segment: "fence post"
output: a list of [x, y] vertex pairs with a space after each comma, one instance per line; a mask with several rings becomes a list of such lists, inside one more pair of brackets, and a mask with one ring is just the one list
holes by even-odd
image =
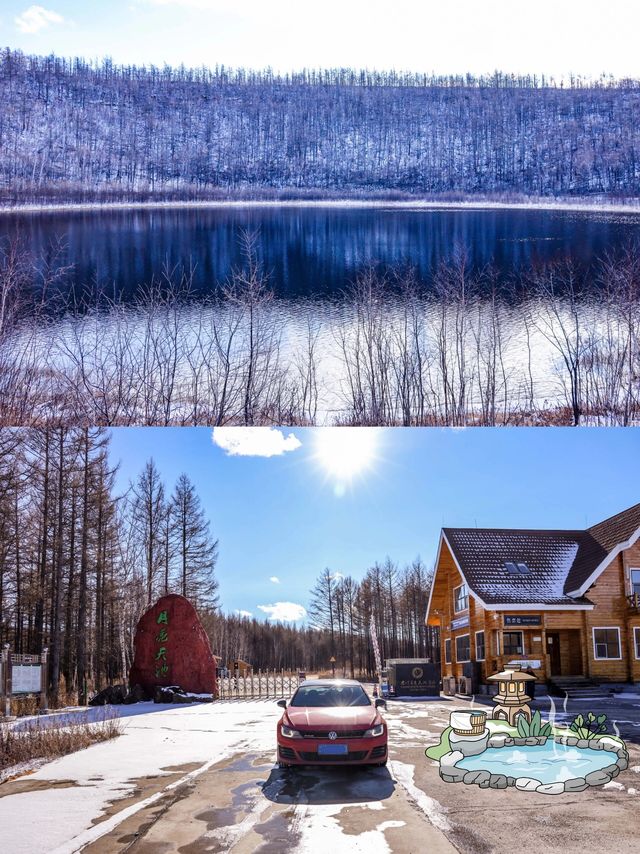
[[48, 648], [44, 647], [40, 658], [41, 662], [41, 669], [40, 674], [41, 678], [40, 701], [40, 712], [46, 714], [48, 713], [48, 697], [47, 693], [48, 677]]
[[8, 643], [3, 646], [2, 653], [2, 684], [0, 687], [0, 693], [4, 700], [4, 708], [3, 713], [6, 718], [11, 717], [11, 680], [10, 669], [11, 665], [10, 660], [10, 646]]

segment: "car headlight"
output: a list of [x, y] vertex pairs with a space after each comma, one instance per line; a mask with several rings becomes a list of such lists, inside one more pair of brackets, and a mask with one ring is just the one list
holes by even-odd
[[377, 737], [383, 735], [384, 731], [384, 724], [379, 724], [369, 729], [364, 733], [364, 737]]
[[285, 725], [281, 725], [281, 732], [282, 736], [290, 738], [300, 738], [302, 737], [299, 731], [293, 729]]

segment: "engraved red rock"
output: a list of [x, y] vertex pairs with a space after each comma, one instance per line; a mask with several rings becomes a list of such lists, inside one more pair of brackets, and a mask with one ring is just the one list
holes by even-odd
[[215, 694], [216, 664], [207, 635], [192, 604], [185, 597], [175, 594], [168, 594], [158, 600], [144, 612], [137, 625], [134, 641], [134, 661], [129, 674], [129, 686], [140, 685], [148, 696], [152, 696], [155, 686], [177, 685], [189, 693]]

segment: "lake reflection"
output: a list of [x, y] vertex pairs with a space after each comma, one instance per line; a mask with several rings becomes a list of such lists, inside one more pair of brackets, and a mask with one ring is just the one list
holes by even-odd
[[[431, 292], [427, 286], [436, 267], [462, 250], [472, 271], [492, 262], [506, 282], [521, 268], [568, 257], [585, 266], [637, 239], [640, 216], [551, 211], [282, 207], [220, 207], [9, 215], [0, 218], [0, 237], [17, 232], [38, 258], [59, 237], [67, 242], [58, 263], [71, 264], [77, 289], [96, 280], [123, 299], [67, 311], [51, 299], [51, 309], [23, 319], [4, 341], [4, 366], [0, 359], [0, 423], [21, 424], [56, 419], [69, 423], [112, 424], [275, 423], [436, 424], [638, 423], [640, 415], [640, 303], [618, 288], [635, 269], [632, 256], [608, 269], [583, 292], [562, 289], [562, 270], [531, 278], [515, 299], [491, 298], [488, 290], [445, 275]], [[276, 296], [241, 289], [223, 296], [215, 292], [234, 267], [244, 266], [240, 240], [243, 229], [258, 230], [257, 250]], [[138, 287], [159, 274], [164, 265], [194, 265], [195, 298], [184, 300], [182, 293], [151, 288], [142, 300], [132, 299]], [[363, 275], [357, 288], [348, 287], [371, 262], [384, 268], [413, 267], [419, 284], [407, 280], [391, 293], [385, 277]]]
[[39, 254], [46, 254], [53, 240], [60, 239], [65, 243], [61, 262], [73, 265], [74, 286], [81, 287], [94, 280], [115, 287], [125, 298], [162, 269], [163, 265], [195, 265], [194, 284], [198, 293], [208, 293], [243, 261], [238, 236], [243, 229], [259, 230], [258, 253], [278, 296], [289, 299], [338, 297], [360, 269], [371, 262], [384, 266], [412, 266], [425, 283], [439, 263], [463, 249], [472, 268], [481, 268], [492, 261], [505, 276], [522, 267], [566, 257], [586, 265], [640, 235], [640, 215], [528, 210], [460, 210], [388, 208], [275, 207], [219, 207], [215, 208], [125, 210], [12, 214], [0, 216], [0, 237], [19, 232], [24, 242]]

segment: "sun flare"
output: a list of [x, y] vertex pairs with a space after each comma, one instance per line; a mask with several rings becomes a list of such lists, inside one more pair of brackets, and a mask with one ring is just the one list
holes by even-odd
[[379, 430], [374, 428], [328, 427], [317, 429], [315, 439], [314, 457], [329, 478], [335, 482], [338, 495], [357, 478], [373, 468], [377, 458]]

